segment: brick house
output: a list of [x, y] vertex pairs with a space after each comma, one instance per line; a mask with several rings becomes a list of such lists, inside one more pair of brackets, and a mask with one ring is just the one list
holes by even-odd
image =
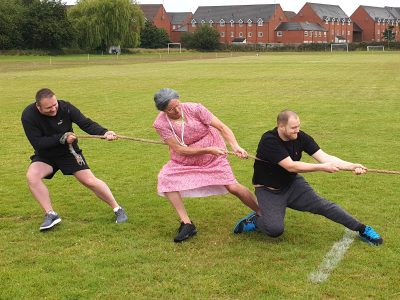
[[248, 5], [226, 6], [205, 6], [199, 7], [194, 14], [192, 19], [188, 25], [188, 32], [194, 32], [200, 26], [206, 25], [214, 27], [220, 34], [220, 42], [226, 44], [230, 44], [236, 39], [244, 39], [249, 44], [258, 44], [275, 43], [275, 37], [274, 30], [280, 23], [289, 21], [287, 17], [279, 4], [267, 4], [263, 5]]
[[194, 15], [190, 12], [168, 12], [168, 14], [171, 25], [170, 31], [171, 33], [170, 37], [172, 42], [180, 42], [182, 34], [187, 32], [188, 28], [187, 24], [190, 23], [191, 20], [193, 16]]
[[356, 23], [361, 30], [361, 41], [365, 42], [374, 41], [379, 42], [384, 40], [383, 34], [386, 29], [390, 26], [394, 26], [393, 32], [395, 33], [395, 37], [396, 41], [400, 41], [399, 29], [400, 21], [400, 8], [382, 7], [360, 6], [353, 12], [351, 19]]
[[171, 24], [167, 13], [165, 10], [164, 6], [161, 4], [139, 4], [140, 7], [143, 12], [146, 21], [152, 22], [157, 28], [163, 28], [168, 34], [171, 38]]
[[301, 22], [283, 22], [275, 29], [276, 35], [276, 43], [290, 44], [311, 43], [327, 43], [327, 30], [321, 25], [317, 23]]
[[353, 23], [352, 21], [339, 6], [335, 5], [320, 4], [307, 2], [301, 9], [296, 16], [291, 19], [292, 22], [301, 22], [318, 23], [326, 29], [327, 39], [327, 43], [337, 43], [343, 41], [351, 43], [353, 39]]

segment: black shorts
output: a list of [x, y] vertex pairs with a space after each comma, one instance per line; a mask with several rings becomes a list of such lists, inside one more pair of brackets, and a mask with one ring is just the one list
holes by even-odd
[[53, 168], [53, 172], [44, 178], [51, 179], [55, 174], [60, 169], [64, 175], [71, 175], [76, 172], [82, 170], [86, 169], [90, 169], [81, 151], [78, 153], [82, 158], [85, 164], [79, 165], [77, 161], [73, 155], [69, 153], [62, 156], [48, 158], [43, 157], [35, 154], [36, 155], [31, 156], [31, 163], [36, 162], [41, 162], [45, 163], [49, 165]]

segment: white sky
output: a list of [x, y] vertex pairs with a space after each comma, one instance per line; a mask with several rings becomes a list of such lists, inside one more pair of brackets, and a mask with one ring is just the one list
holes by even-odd
[[[234, 5], [266, 4], [280, 4], [284, 11], [293, 11], [296, 13], [303, 7], [307, 0], [302, 1], [296, 0], [250, 0], [246, 1], [242, 0], [137, 0], [138, 3], [143, 4], [163, 4], [167, 12], [183, 12], [190, 11], [194, 13], [198, 6], [204, 6]], [[400, 7], [400, 0], [309, 0], [308, 2], [324, 4], [339, 5], [348, 16], [351, 16], [358, 7], [360, 5], [382, 7], [386, 6], [393, 7]], [[69, 4], [74, 4], [76, 0], [63, 0]]]

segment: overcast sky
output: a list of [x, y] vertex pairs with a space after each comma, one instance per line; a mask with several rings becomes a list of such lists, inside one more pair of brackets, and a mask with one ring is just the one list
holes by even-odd
[[[141, 4], [163, 4], [167, 12], [185, 12], [190, 11], [194, 13], [198, 6], [204, 6], [236, 5], [253, 4], [280, 4], [284, 11], [293, 11], [296, 13], [302, 8], [307, 1], [291, 0], [247, 0], [249, 1], [241, 0], [163, 0], [138, 0], [137, 2]], [[308, 2], [324, 4], [339, 5], [348, 16], [351, 16], [358, 7], [360, 5], [382, 7], [387, 6], [396, 7], [400, 7], [400, 0], [317, 0]], [[74, 4], [76, 0], [64, 0], [69, 4]]]

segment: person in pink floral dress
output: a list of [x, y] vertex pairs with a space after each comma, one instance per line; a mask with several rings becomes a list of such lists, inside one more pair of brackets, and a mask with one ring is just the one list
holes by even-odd
[[175, 209], [181, 221], [177, 236], [173, 238], [175, 242], [181, 242], [189, 238], [197, 233], [197, 229], [190, 219], [183, 204], [182, 197], [202, 197], [230, 193], [236, 196], [247, 206], [259, 215], [259, 208], [255, 196], [245, 187], [237, 182], [227, 159], [227, 150], [224, 140], [229, 144], [236, 155], [241, 158], [247, 158], [247, 152], [240, 147], [231, 129], [223, 123], [201, 104], [197, 103], [181, 103], [177, 92], [173, 89], [163, 88], [153, 96], [157, 108], [160, 112], [154, 122], [153, 126], [164, 141], [169, 145], [170, 159], [159, 172], [158, 179], [158, 194], [167, 198]]

